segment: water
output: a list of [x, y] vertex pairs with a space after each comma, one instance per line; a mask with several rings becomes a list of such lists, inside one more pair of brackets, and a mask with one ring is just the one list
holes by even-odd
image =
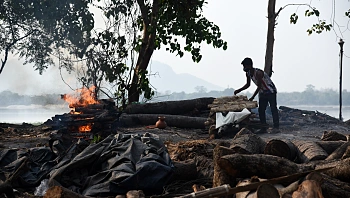
[[[60, 115], [64, 113], [69, 113], [70, 109], [68, 107], [68, 103], [63, 105], [53, 105], [49, 106], [33, 105], [15, 105], [4, 107], [0, 107], [0, 123], [24, 123], [22, 122], [31, 123], [42, 123], [56, 115]], [[317, 106], [295, 105], [282, 105], [288, 107], [305, 110], [316, 111], [316, 110], [336, 118], [339, 118], [339, 106]], [[350, 120], [350, 106], [343, 106], [342, 110], [342, 114], [344, 121]]]
[[24, 123], [22, 122], [31, 123], [42, 123], [58, 114], [59, 115], [60, 115], [64, 113], [69, 113], [70, 109], [68, 108], [68, 104], [64, 104], [66, 105], [49, 105], [45, 106], [37, 105], [13, 105], [5, 107], [0, 107], [0, 123]]

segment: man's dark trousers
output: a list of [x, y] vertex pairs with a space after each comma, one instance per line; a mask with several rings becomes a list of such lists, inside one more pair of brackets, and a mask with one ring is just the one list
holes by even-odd
[[279, 128], [279, 117], [278, 113], [277, 104], [276, 93], [271, 93], [273, 94], [259, 94], [259, 109], [258, 107], [260, 121], [262, 124], [266, 124], [266, 115], [265, 113], [268, 103], [270, 104], [271, 111], [273, 119], [273, 123], [275, 128]]

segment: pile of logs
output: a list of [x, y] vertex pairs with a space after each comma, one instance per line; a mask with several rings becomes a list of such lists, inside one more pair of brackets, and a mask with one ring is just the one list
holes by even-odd
[[189, 128], [204, 129], [205, 127], [204, 123], [209, 112], [208, 104], [210, 104], [215, 100], [211, 96], [206, 98], [199, 98], [186, 100], [176, 101], [170, 101], [151, 103], [140, 103], [130, 104], [124, 111], [120, 118], [120, 122], [127, 126], [150, 125], [155, 125], [159, 117], [165, 117], [165, 120], [168, 126], [180, 128]]
[[[192, 193], [181, 197], [218, 197], [236, 194], [236, 197], [267, 197], [271, 198], [278, 197], [304, 197], [300, 195], [307, 193], [314, 194], [310, 197], [323, 197], [327, 198], [336, 197], [349, 197], [350, 193], [350, 142], [344, 140], [344, 135], [334, 132], [330, 133], [326, 131], [324, 136], [333, 136], [333, 140], [327, 141], [323, 140], [317, 141], [296, 140], [292, 141], [287, 140], [275, 139], [265, 140], [243, 128], [229, 143], [225, 142], [218, 143], [212, 151], [212, 155], [204, 154], [207, 156], [212, 156], [214, 166], [213, 179], [213, 187], [205, 190]], [[208, 143], [200, 142], [204, 145]], [[178, 157], [182, 153], [177, 153]]]
[[70, 113], [65, 113], [61, 115], [56, 115], [50, 119], [43, 124], [50, 126], [54, 129], [67, 129], [72, 136], [90, 136], [94, 134], [110, 134], [113, 129], [112, 125], [118, 118], [119, 113], [116, 107], [114, 102], [109, 100], [99, 100], [97, 104], [80, 105], [76, 105], [72, 107]]
[[296, 109], [284, 106], [280, 106], [279, 109], [281, 110], [279, 114], [281, 122], [282, 121], [288, 121], [292, 123], [296, 123], [300, 124], [305, 123], [340, 123], [339, 119], [333, 117], [323, 113], [316, 111], [311, 111]]
[[[210, 111], [209, 115], [205, 124], [209, 129], [209, 135], [211, 139], [214, 139], [225, 134], [234, 133], [238, 132], [240, 128], [236, 129], [231, 127], [224, 126], [220, 131], [216, 127], [216, 113], [221, 112], [221, 113], [230, 112], [240, 112], [244, 109], [246, 108], [250, 110], [251, 109], [258, 107], [258, 105], [257, 101], [252, 101], [248, 100], [247, 96], [241, 95], [237, 96], [228, 96], [216, 98], [213, 102], [214, 103], [207, 105], [210, 109]], [[254, 118], [249, 116], [246, 120], [242, 122], [242, 126], [252, 125], [256, 125], [257, 122], [252, 119]]]
[[249, 109], [255, 108], [258, 106], [257, 101], [252, 101], [248, 100], [247, 96], [241, 95], [239, 96], [230, 96], [220, 97], [215, 99], [212, 104], [208, 105], [210, 109], [210, 112], [230, 112], [228, 111], [235, 112], [239, 112], [246, 108]]

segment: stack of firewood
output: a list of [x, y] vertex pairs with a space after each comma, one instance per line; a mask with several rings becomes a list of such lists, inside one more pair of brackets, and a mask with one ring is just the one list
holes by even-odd
[[116, 107], [114, 102], [109, 100], [99, 100], [97, 104], [91, 104], [83, 106], [81, 105], [75, 105], [69, 113], [65, 113], [61, 115], [56, 115], [50, 119], [43, 123], [57, 129], [61, 129], [65, 128], [73, 136], [90, 136], [97, 133], [100, 134], [110, 134], [112, 131], [112, 125], [118, 118], [119, 113]]
[[[305, 194], [311, 195], [309, 197], [323, 197], [327, 198], [338, 197], [349, 197], [350, 193], [350, 143], [347, 141], [343, 141], [344, 135], [332, 132], [332, 141], [323, 141], [289, 140], [277, 139], [265, 140], [254, 134], [244, 128], [232, 139], [229, 145], [217, 144], [213, 151], [213, 161], [214, 167], [213, 180], [213, 188], [208, 189], [192, 193], [181, 197], [218, 197], [236, 194], [236, 197], [306, 197], [300, 195]], [[326, 136], [330, 137], [329, 132], [325, 132]], [[335, 141], [336, 136], [341, 138]]]
[[246, 108], [249, 109], [255, 108], [258, 106], [257, 101], [252, 101], [248, 100], [247, 96], [241, 95], [239, 96], [230, 96], [220, 97], [215, 99], [212, 104], [208, 105], [208, 108], [209, 106], [211, 112], [229, 112], [227, 111], [235, 112], [239, 112]]

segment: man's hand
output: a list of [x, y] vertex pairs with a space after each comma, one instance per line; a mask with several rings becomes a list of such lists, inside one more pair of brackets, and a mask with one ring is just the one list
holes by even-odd
[[234, 95], [237, 95], [240, 91], [239, 90], [235, 90], [234, 93]]
[[254, 97], [252, 97], [248, 99], [250, 100], [248, 101], [253, 101], [254, 99]]

